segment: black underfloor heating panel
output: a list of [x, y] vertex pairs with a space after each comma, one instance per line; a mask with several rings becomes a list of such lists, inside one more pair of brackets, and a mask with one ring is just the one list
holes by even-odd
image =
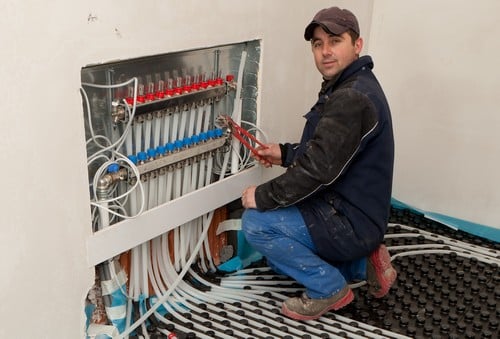
[[[256, 263], [249, 268], [232, 274], [191, 275], [186, 279], [190, 287], [204, 292], [205, 299], [185, 297], [185, 312], [165, 315], [169, 322], [166, 329], [180, 338], [367, 338], [499, 338], [500, 301], [500, 244], [452, 229], [409, 210], [393, 209], [387, 234], [384, 240], [398, 273], [398, 279], [387, 296], [377, 300], [367, 293], [367, 286], [363, 283], [353, 286], [356, 298], [350, 305], [336, 312], [329, 312], [316, 321], [295, 321], [280, 314], [282, 300], [301, 293], [302, 287], [286, 277], [275, 274], [267, 268], [264, 261]], [[150, 338], [167, 338], [152, 327]]]

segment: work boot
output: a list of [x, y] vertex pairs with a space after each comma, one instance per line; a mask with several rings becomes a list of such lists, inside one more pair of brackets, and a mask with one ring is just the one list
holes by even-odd
[[390, 255], [385, 245], [381, 244], [377, 249], [370, 254], [367, 263], [367, 280], [369, 287], [369, 292], [376, 298], [382, 298], [389, 292], [390, 288], [397, 278], [397, 272], [391, 263]]
[[331, 297], [323, 299], [310, 299], [304, 291], [300, 297], [290, 298], [283, 302], [282, 307], [282, 314], [296, 320], [311, 320], [316, 319], [325, 313], [331, 310], [337, 310], [349, 304], [354, 299], [354, 295], [348, 284], [345, 287]]

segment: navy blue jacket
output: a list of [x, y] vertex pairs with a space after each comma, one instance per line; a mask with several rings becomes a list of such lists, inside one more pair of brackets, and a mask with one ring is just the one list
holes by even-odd
[[288, 168], [285, 173], [257, 187], [255, 196], [258, 209], [264, 210], [296, 205], [301, 212], [320, 255], [331, 262], [353, 260], [367, 255], [380, 244], [386, 231], [389, 215], [393, 173], [394, 143], [390, 110], [381, 86], [372, 72], [373, 62], [368, 55], [359, 58], [333, 79], [323, 83], [317, 102], [305, 116], [306, 122], [300, 144], [281, 144], [283, 165]]

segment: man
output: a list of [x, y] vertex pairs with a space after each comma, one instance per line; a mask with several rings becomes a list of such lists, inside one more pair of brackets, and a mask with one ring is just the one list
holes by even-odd
[[370, 293], [379, 298], [387, 294], [397, 275], [391, 264], [389, 253], [382, 243], [389, 217], [394, 155], [394, 144], [390, 111], [384, 93], [372, 72], [373, 62], [369, 56], [359, 57], [363, 44], [356, 17], [348, 10], [333, 7], [319, 11], [305, 30], [304, 38], [311, 43], [315, 63], [324, 80], [316, 103], [305, 116], [306, 122], [300, 144], [269, 144], [259, 150], [260, 161], [264, 166], [281, 165], [288, 168], [285, 173], [263, 184], [246, 188], [242, 196], [242, 204], [246, 209], [242, 217], [242, 228], [248, 242], [264, 256], [271, 268], [296, 280], [307, 288], [302, 296], [288, 299], [282, 304], [282, 314], [300, 320], [316, 319], [329, 310], [337, 310], [349, 304], [355, 297], [348, 282], [367, 280]]

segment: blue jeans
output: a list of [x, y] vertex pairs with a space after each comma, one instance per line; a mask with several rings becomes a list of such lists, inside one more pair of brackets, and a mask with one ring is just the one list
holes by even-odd
[[294, 279], [305, 287], [307, 296], [314, 299], [330, 297], [340, 291], [348, 282], [366, 279], [366, 258], [348, 262], [329, 263], [318, 256], [307, 227], [299, 210], [294, 205], [290, 207], [267, 211], [261, 211], [254, 209], [246, 209], [242, 217], [242, 230], [247, 240], [253, 248], [265, 256], [270, 267], [278, 273], [284, 274]]

